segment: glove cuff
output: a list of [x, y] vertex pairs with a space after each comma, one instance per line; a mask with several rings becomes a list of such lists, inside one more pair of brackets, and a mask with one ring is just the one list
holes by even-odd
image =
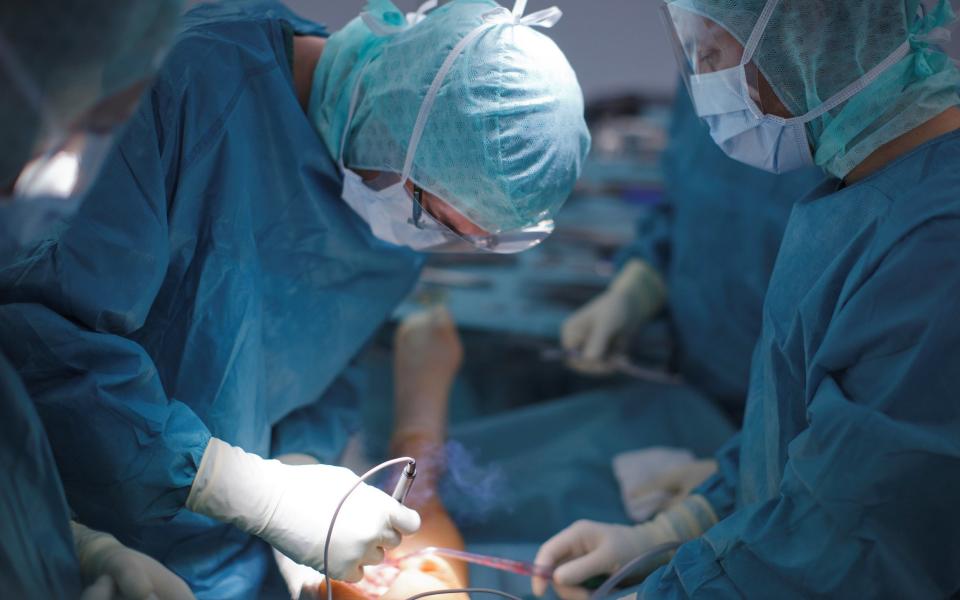
[[203, 455], [186, 503], [188, 509], [224, 522], [230, 523], [247, 532], [259, 536], [267, 526], [280, 499], [282, 487], [276, 479], [276, 467], [283, 466], [277, 461], [264, 459], [216, 438], [211, 438]]
[[659, 515], [656, 520], [662, 519], [665, 526], [670, 528], [678, 541], [685, 542], [696, 538], [700, 536], [718, 522], [717, 516], [711, 505], [702, 495], [691, 495], [684, 499], [681, 503]]
[[123, 546], [113, 535], [107, 533], [93, 530], [72, 520], [70, 524], [74, 539], [74, 544], [82, 576], [86, 580], [93, 579], [103, 571], [100, 563], [101, 559], [110, 548]]
[[634, 259], [626, 263], [611, 285], [611, 291], [628, 297], [638, 316], [643, 321], [647, 320], [659, 312], [666, 302], [667, 296], [667, 287], [661, 275], [643, 260]]

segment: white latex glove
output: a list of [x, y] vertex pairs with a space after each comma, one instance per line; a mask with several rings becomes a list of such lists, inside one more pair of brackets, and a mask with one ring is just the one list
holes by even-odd
[[[556, 566], [553, 576], [553, 588], [563, 600], [587, 600], [591, 592], [579, 584], [597, 575], [612, 575], [630, 561], [663, 544], [689, 541], [699, 536], [718, 521], [714, 512], [703, 496], [691, 496], [678, 505], [644, 524], [632, 526], [600, 523], [586, 520], [578, 521], [549, 540], [540, 548], [535, 559], [537, 565]], [[638, 570], [631, 576], [644, 576], [657, 567], [668, 562], [672, 552], [663, 552], [653, 556], [643, 565], [649, 568], [646, 572]], [[533, 577], [532, 590], [537, 597], [546, 592], [547, 580]]]
[[[299, 564], [287, 557], [274, 548], [272, 552], [280, 574], [289, 591], [292, 600], [299, 599], [304, 588], [311, 590], [317, 590], [324, 580], [323, 575], [315, 569]], [[320, 464], [316, 458], [305, 454], [288, 454], [276, 457], [277, 460], [287, 465], [303, 465]]]
[[70, 522], [83, 580], [95, 582], [81, 595], [82, 600], [192, 600], [194, 595], [182, 579], [153, 558], [123, 545], [112, 535], [92, 530], [76, 522]]
[[638, 523], [645, 522], [658, 513], [671, 507], [685, 498], [695, 488], [717, 470], [717, 463], [713, 459], [699, 460], [688, 449], [664, 447], [650, 447], [617, 454], [612, 461], [613, 471], [618, 483], [626, 511], [633, 521]]
[[716, 461], [712, 459], [703, 459], [672, 469], [644, 484], [635, 487], [626, 494], [628, 513], [632, 515], [634, 507], [650, 505], [654, 503], [658, 505], [656, 513], [674, 506], [690, 495], [691, 491], [700, 485], [716, 472], [718, 467]]
[[661, 276], [643, 261], [634, 259], [626, 264], [604, 293], [591, 301], [568, 318], [562, 326], [561, 339], [564, 349], [577, 354], [577, 358], [569, 360], [570, 366], [584, 373], [600, 375], [612, 373], [616, 368], [609, 364], [612, 356], [624, 350], [631, 335], [661, 309], [666, 300], [666, 287]]
[[275, 549], [273, 549], [274, 558], [281, 576], [287, 586], [291, 600], [298, 600], [301, 596], [301, 592], [305, 589], [318, 589], [324, 580], [323, 576], [320, 572], [313, 568], [298, 564]]
[[[187, 507], [191, 510], [234, 525], [244, 531], [260, 537], [297, 563], [319, 570], [323, 568], [324, 545], [331, 518], [340, 500], [359, 478], [346, 468], [318, 464], [287, 465], [275, 460], [266, 460], [212, 437], [207, 446], [187, 500]], [[385, 550], [399, 546], [402, 536], [416, 532], [420, 526], [419, 515], [376, 488], [362, 483], [344, 504], [335, 523], [330, 549], [329, 576], [354, 583], [363, 577], [362, 567], [383, 561]]]

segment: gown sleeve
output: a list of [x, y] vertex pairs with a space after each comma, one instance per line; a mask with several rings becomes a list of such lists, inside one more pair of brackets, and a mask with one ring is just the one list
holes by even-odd
[[357, 368], [348, 367], [330, 386], [317, 401], [293, 411], [273, 426], [271, 433], [271, 456], [277, 457], [289, 454], [306, 454], [316, 459], [321, 463], [336, 464], [347, 444], [351, 435], [360, 430], [362, 424], [359, 406], [360, 402], [360, 390], [354, 379], [362, 375]]
[[[889, 248], [873, 271], [844, 295], [807, 370], [809, 385], [806, 427], [789, 444], [778, 495], [735, 511], [699, 539], [681, 547], [671, 563], [651, 575], [641, 589], [640, 598], [818, 597], [948, 597], [958, 589], [956, 540], [960, 539], [960, 519], [956, 518], [960, 488], [960, 370], [956, 353], [960, 345], [960, 242], [957, 219], [942, 219], [924, 224]], [[751, 457], [742, 456], [743, 469]]]
[[156, 87], [139, 108], [80, 209], [58, 235], [39, 244], [32, 252], [0, 270], [0, 346], [23, 378], [48, 433], [71, 507], [85, 523], [124, 535], [125, 527], [173, 517], [183, 506], [211, 433], [195, 412], [167, 392], [157, 367], [137, 336], [163, 284], [170, 255], [167, 222], [168, 195], [163, 154], [165, 132], [155, 103]]
[[638, 218], [636, 225], [636, 235], [633, 241], [618, 252], [615, 261], [619, 268], [631, 260], [637, 259], [645, 262], [664, 277], [666, 277], [671, 252], [671, 236], [673, 208], [668, 197], [666, 195], [660, 203], [650, 208]]
[[731, 514], [735, 508], [737, 487], [739, 475], [740, 435], [738, 432], [728, 440], [715, 454], [718, 467], [717, 472], [700, 485], [692, 493], [704, 496], [716, 514], [721, 519]]

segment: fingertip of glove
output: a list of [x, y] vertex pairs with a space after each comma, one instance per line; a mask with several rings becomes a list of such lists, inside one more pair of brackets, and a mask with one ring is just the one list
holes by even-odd
[[410, 535], [417, 532], [421, 526], [421, 518], [418, 512], [402, 505], [398, 504], [396, 510], [393, 511], [391, 518], [391, 525], [403, 535]]

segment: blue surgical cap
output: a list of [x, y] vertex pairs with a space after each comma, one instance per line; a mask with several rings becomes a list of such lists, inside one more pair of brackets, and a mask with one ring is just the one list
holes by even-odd
[[[388, 0], [369, 1], [364, 13], [330, 38], [316, 70], [310, 104], [310, 116], [333, 156], [338, 157], [354, 90], [358, 91], [354, 114], [345, 139], [343, 161], [350, 168], [404, 173], [407, 165], [410, 179], [439, 197], [476, 224], [493, 233], [529, 226], [554, 215], [570, 194], [591, 143], [583, 115], [583, 96], [575, 75], [559, 47], [532, 27], [559, 13], [546, 11], [523, 18], [491, 0], [453, 0], [418, 19], [406, 18]], [[405, 165], [409, 143], [431, 86], [435, 95], [427, 113], [419, 120], [423, 129], [410, 164]]]

